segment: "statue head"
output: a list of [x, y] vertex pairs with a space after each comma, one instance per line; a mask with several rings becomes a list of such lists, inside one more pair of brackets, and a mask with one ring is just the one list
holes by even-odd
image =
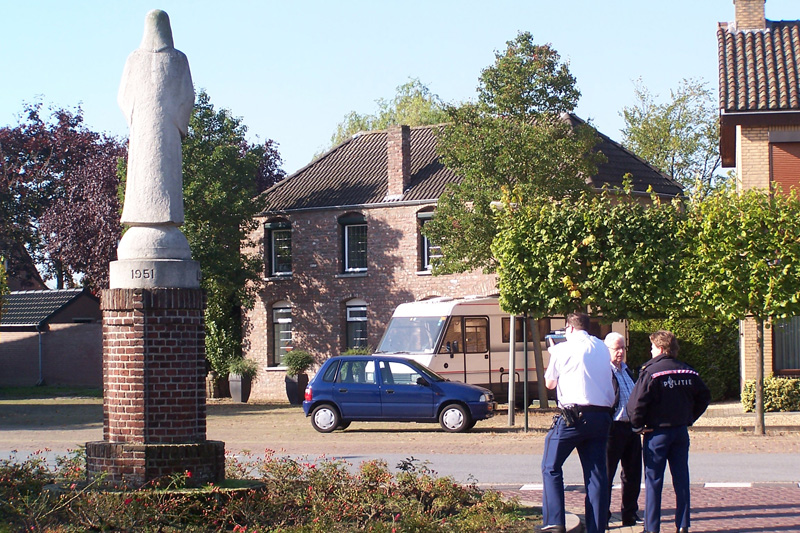
[[140, 46], [140, 49], [153, 52], [159, 52], [174, 47], [172, 33], [168, 14], [164, 11], [156, 9], [147, 13], [145, 20], [145, 27], [143, 39]]

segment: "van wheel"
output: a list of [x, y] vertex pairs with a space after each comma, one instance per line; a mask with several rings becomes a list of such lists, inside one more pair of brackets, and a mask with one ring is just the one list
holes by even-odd
[[452, 404], [445, 407], [440, 414], [439, 419], [440, 425], [445, 431], [452, 432], [462, 432], [468, 430], [472, 421], [470, 416], [466, 409], [460, 405], [456, 404]]
[[340, 416], [336, 408], [328, 404], [322, 404], [313, 409], [311, 416], [311, 423], [315, 430], [322, 433], [329, 433], [335, 430], [340, 424]]
[[352, 421], [346, 420], [348, 421], [341, 421], [338, 425], [336, 429], [339, 430], [344, 430], [348, 428], [350, 426], [351, 422]]

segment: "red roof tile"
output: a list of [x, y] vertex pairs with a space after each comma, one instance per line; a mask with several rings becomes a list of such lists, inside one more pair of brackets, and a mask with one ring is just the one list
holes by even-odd
[[737, 31], [730, 28], [727, 23], [720, 23], [717, 31], [719, 62], [720, 108], [725, 112], [739, 112], [800, 110], [800, 21], [767, 21], [765, 30], [747, 30]]

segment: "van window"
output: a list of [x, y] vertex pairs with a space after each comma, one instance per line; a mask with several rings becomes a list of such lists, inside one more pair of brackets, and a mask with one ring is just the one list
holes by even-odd
[[489, 350], [488, 336], [488, 319], [484, 317], [452, 317], [447, 329], [443, 342], [438, 353], [449, 353], [448, 346], [449, 342], [454, 353], [472, 353], [485, 352]]
[[489, 350], [488, 345], [488, 318], [465, 318], [465, 348], [467, 353], [485, 352]]

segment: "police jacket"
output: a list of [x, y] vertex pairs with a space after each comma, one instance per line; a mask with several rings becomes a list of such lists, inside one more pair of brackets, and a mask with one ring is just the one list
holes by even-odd
[[636, 431], [645, 427], [654, 428], [684, 426], [692, 425], [705, 411], [710, 401], [711, 396], [709, 390], [696, 371], [688, 365], [672, 357], [661, 355], [652, 359], [643, 365], [628, 402], [627, 408], [632, 427]]

